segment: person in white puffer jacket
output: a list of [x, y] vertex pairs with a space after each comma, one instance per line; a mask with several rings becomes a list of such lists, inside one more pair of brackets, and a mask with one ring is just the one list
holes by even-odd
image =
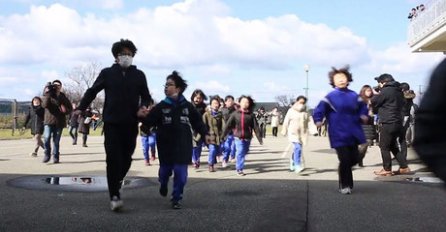
[[287, 134], [289, 140], [292, 144], [294, 146], [292, 155], [290, 161], [290, 170], [299, 173], [304, 170], [304, 160], [302, 154], [302, 146], [307, 143], [308, 133], [308, 129], [309, 115], [306, 110], [306, 106], [307, 98], [303, 96], [299, 96], [296, 100], [292, 107], [288, 110], [283, 123], [282, 128], [282, 135], [286, 136]]

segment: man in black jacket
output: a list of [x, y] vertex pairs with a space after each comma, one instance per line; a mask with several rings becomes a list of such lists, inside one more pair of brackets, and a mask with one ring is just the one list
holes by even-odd
[[433, 173], [446, 182], [446, 157], [445, 153], [446, 149], [446, 96], [446, 81], [445, 77], [446, 73], [446, 58], [437, 66], [432, 75], [430, 81], [429, 86], [422, 99], [415, 118], [415, 132], [414, 147], [419, 156], [427, 165]]
[[[393, 174], [404, 174], [410, 172], [407, 163], [407, 159], [400, 151], [397, 144], [397, 140], [401, 133], [403, 120], [402, 113], [402, 109], [404, 102], [404, 98], [399, 83], [395, 81], [391, 75], [385, 73], [374, 79], [378, 81], [380, 89], [379, 94], [376, 94], [371, 100], [373, 112], [378, 114], [379, 123], [381, 127], [379, 144], [383, 162], [383, 169], [379, 171], [375, 171], [375, 175], [390, 176]], [[398, 171], [392, 173], [392, 162], [390, 153], [391, 151], [396, 158], [400, 167]]]
[[137, 50], [132, 41], [122, 39], [112, 45], [112, 53], [115, 59], [115, 64], [108, 68], [102, 70], [91, 88], [86, 91], [77, 110], [78, 114], [87, 108], [101, 90], [105, 90], [105, 102], [103, 112], [104, 129], [107, 170], [107, 179], [112, 210], [117, 211], [123, 207], [123, 203], [120, 197], [120, 192], [121, 184], [131, 165], [132, 157], [136, 144], [136, 140], [138, 132], [138, 124], [137, 113], [140, 108], [147, 108], [153, 101], [149, 92], [145, 75], [142, 71], [132, 64], [132, 60]]

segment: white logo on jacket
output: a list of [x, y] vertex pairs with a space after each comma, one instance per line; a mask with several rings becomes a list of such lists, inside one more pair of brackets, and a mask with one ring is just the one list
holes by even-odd
[[172, 117], [168, 116], [164, 116], [162, 122], [164, 124], [171, 124], [172, 122]]

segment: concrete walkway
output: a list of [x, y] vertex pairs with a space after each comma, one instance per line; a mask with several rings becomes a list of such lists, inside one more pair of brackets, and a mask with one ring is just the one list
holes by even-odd
[[[145, 180], [142, 187], [124, 187], [122, 196], [126, 206], [120, 214], [109, 211], [108, 193], [105, 186], [97, 191], [71, 191], [59, 186], [50, 186], [45, 190], [15, 187], [13, 183], [24, 178], [29, 178], [45, 187], [49, 185], [44, 179], [54, 177], [105, 177], [105, 157], [102, 137], [89, 137], [89, 148], [71, 145], [69, 137], [63, 137], [61, 143], [61, 164], [41, 164], [42, 150], [37, 158], [28, 156], [33, 146], [31, 140], [0, 140], [0, 231], [278, 231], [446, 231], [446, 194], [441, 184], [410, 182], [407, 178], [432, 176], [417, 159], [413, 151], [409, 151], [410, 167], [414, 172], [409, 175], [377, 178], [372, 172], [381, 168], [381, 159], [378, 147], [372, 145], [364, 161], [365, 167], [354, 170], [355, 188], [352, 195], [342, 195], [338, 193], [337, 158], [335, 152], [330, 149], [327, 138], [311, 137], [308, 145], [304, 150], [307, 169], [299, 175], [288, 171], [289, 152], [284, 152], [288, 145], [286, 138], [267, 137], [262, 147], [254, 140], [246, 165], [246, 176], [240, 177], [236, 175], [233, 164], [225, 170], [219, 167], [215, 173], [208, 173], [206, 164], [207, 152], [202, 155], [202, 166], [199, 170], [189, 169], [189, 179], [184, 193], [183, 210], [170, 209], [169, 198], [159, 197], [157, 177], [158, 165], [156, 160], [153, 166], [145, 167], [139, 143], [135, 152], [133, 165], [128, 175], [130, 180], [135, 178]], [[83, 188], [88, 190], [90, 185], [84, 184]]]

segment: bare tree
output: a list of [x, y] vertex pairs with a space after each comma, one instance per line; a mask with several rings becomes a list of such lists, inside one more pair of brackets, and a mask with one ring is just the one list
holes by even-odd
[[275, 100], [279, 103], [280, 106], [284, 106], [287, 107], [291, 105], [294, 101], [297, 98], [293, 95], [277, 95], [279, 96], [275, 96]]
[[[102, 68], [98, 62], [92, 62], [85, 65], [75, 67], [64, 75], [71, 81], [64, 85], [64, 91], [68, 98], [73, 102], [79, 103], [83, 95], [87, 89], [91, 87], [96, 79]], [[96, 98], [92, 103], [92, 108], [97, 109], [102, 109], [104, 100], [104, 93], [100, 92]]]

